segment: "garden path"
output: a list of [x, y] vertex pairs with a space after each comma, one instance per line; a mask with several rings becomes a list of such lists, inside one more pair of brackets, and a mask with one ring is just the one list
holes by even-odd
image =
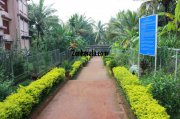
[[82, 69], [76, 80], [69, 80], [60, 91], [56, 94], [52, 100], [39, 114], [35, 119], [127, 119], [127, 114], [124, 107], [125, 107], [116, 87], [115, 81], [111, 79], [108, 75], [102, 61], [101, 57], [93, 57], [89, 62], [87, 66]]

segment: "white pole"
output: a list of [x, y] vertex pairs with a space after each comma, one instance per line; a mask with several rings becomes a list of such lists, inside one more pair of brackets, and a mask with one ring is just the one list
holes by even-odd
[[141, 74], [139, 73], [141, 73], [140, 70], [141, 69], [140, 66], [140, 32], [141, 34], [140, 27], [140, 17], [139, 20], [139, 43], [138, 56], [138, 77], [139, 79]]
[[158, 15], [156, 15], [156, 30], [155, 43], [155, 74], [156, 76], [157, 68], [157, 41], [158, 27]]

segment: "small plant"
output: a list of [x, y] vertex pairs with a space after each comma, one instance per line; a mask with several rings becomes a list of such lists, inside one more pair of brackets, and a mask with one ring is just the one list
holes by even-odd
[[62, 64], [62, 66], [65, 70], [65, 73], [66, 77], [69, 77], [69, 75], [71, 68], [72, 68], [70, 63], [66, 60], [66, 62], [65, 60]]
[[147, 71], [148, 66], [148, 62], [146, 60], [142, 60], [140, 64], [140, 66], [142, 70], [142, 75], [145, 74], [146, 69]]
[[12, 81], [3, 81], [5, 82], [0, 82], [0, 100], [3, 100], [9, 95], [13, 92], [12, 87]]

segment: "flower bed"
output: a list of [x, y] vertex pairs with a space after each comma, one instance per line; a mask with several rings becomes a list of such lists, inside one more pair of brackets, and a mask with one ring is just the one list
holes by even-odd
[[149, 91], [150, 87], [151, 87], [150, 85], [146, 87], [141, 85], [138, 78], [130, 73], [126, 68], [122, 67], [116, 67], [112, 69], [114, 70], [113, 71], [114, 75], [117, 80], [118, 84], [122, 87], [131, 106], [131, 108], [134, 112], [138, 119], [168, 119], [170, 118], [168, 114], [166, 113], [166, 109], [160, 105], [159, 105], [157, 100], [153, 99], [153, 97]]
[[65, 70], [61, 68], [55, 68], [49, 72], [38, 80], [33, 82], [28, 86], [24, 87], [21, 86], [17, 91], [17, 93], [12, 94], [6, 98], [3, 102], [0, 102], [0, 119], [20, 119], [30, 114], [32, 107], [39, 103], [40, 100], [44, 94], [48, 94], [52, 87], [59, 82], [64, 80], [65, 78]]

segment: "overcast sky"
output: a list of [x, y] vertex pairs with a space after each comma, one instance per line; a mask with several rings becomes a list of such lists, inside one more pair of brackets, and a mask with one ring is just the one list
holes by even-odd
[[[116, 13], [120, 10], [126, 10], [128, 9], [133, 10], [137, 10], [139, 7], [141, 3], [142, 2], [130, 0], [45, 0], [45, 4], [47, 5], [50, 4], [54, 4], [53, 7], [54, 8], [58, 10], [56, 14], [56, 16], [57, 14], [62, 21], [63, 19], [63, 22], [66, 22], [68, 18], [70, 18], [71, 15], [75, 13], [84, 14], [89, 18], [90, 17], [96, 21], [102, 20], [101, 21], [105, 23], [106, 23], [110, 20], [111, 16], [115, 16]], [[37, 0], [32, 0], [35, 1], [39, 1]]]

